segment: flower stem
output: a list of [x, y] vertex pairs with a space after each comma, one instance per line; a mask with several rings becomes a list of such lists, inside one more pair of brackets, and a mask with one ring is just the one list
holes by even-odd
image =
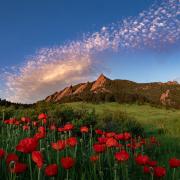
[[40, 180], [41, 170], [39, 167], [38, 172], [38, 180]]
[[175, 180], [175, 176], [176, 168], [174, 168], [173, 172], [173, 176], [172, 180]]
[[30, 175], [30, 179], [33, 180], [32, 173], [31, 158], [31, 154], [29, 154], [29, 163]]

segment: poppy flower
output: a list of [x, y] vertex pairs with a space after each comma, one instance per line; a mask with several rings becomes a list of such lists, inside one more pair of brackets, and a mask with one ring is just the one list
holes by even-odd
[[23, 131], [26, 131], [30, 129], [30, 127], [26, 125], [23, 126]]
[[63, 127], [59, 127], [58, 130], [58, 132], [64, 132], [64, 128]]
[[37, 127], [38, 126], [38, 122], [36, 121], [34, 121], [32, 122], [33, 126]]
[[107, 132], [106, 135], [106, 137], [111, 138], [109, 137], [113, 137], [117, 134], [114, 132]]
[[128, 160], [130, 156], [129, 153], [128, 153], [124, 150], [123, 150], [120, 152], [115, 153], [115, 157], [117, 161], [118, 160], [120, 162], [127, 161]]
[[137, 164], [142, 165], [146, 165], [149, 161], [149, 157], [146, 155], [141, 155], [141, 154], [137, 156], [136, 159], [135, 159]]
[[40, 126], [38, 129], [38, 133], [39, 132], [43, 134], [47, 133], [46, 132], [46, 130], [44, 126]]
[[157, 166], [159, 167], [155, 167], [154, 170], [154, 175], [157, 177], [162, 177], [166, 175], [166, 169], [163, 167]]
[[96, 153], [101, 153], [105, 151], [106, 150], [106, 146], [103, 144], [102, 144], [97, 143], [93, 145], [93, 148]]
[[23, 163], [17, 162], [15, 163], [13, 168], [10, 168], [11, 173], [17, 173], [17, 174], [25, 172], [27, 168], [27, 165]]
[[149, 166], [145, 166], [143, 167], [143, 171], [145, 174], [149, 174], [151, 171], [150, 167]]
[[131, 134], [129, 132], [125, 132], [124, 135], [124, 140], [127, 141], [130, 139], [131, 139]]
[[16, 150], [21, 152], [24, 153], [31, 153], [36, 150], [36, 149], [38, 145], [38, 141], [34, 138], [24, 138], [26, 139], [22, 139], [16, 147]]
[[118, 144], [117, 140], [113, 138], [108, 138], [106, 142], [106, 146], [109, 147], [116, 147]]
[[38, 132], [38, 134], [37, 132], [34, 136], [34, 140], [35, 139], [38, 141], [40, 139], [46, 138], [45, 137], [46, 134]]
[[28, 123], [31, 121], [30, 118], [26, 117], [22, 117], [21, 120], [21, 122]]
[[86, 126], [82, 126], [80, 129], [81, 133], [88, 133], [89, 132], [89, 128]]
[[19, 158], [16, 154], [12, 153], [11, 153], [7, 155], [6, 160], [6, 164], [8, 165], [12, 162], [18, 162]]
[[75, 163], [75, 160], [73, 158], [69, 157], [63, 157], [61, 160], [61, 164], [64, 169], [69, 169], [73, 167]]
[[176, 158], [172, 158], [169, 160], [169, 164], [171, 168], [175, 168], [180, 167], [180, 160]]
[[98, 137], [98, 142], [101, 144], [105, 144], [108, 138], [104, 137]]
[[99, 160], [99, 156], [97, 155], [92, 155], [90, 158], [91, 163], [92, 162], [97, 162], [95, 161]]
[[157, 161], [148, 161], [148, 163], [147, 163], [150, 167], [154, 167], [157, 166]]
[[56, 164], [50, 164], [52, 165], [48, 165], [45, 169], [45, 175], [51, 177], [56, 176], [58, 173], [58, 165]]
[[5, 151], [2, 149], [0, 149], [0, 158], [3, 158], [5, 154]]
[[72, 147], [76, 146], [78, 142], [77, 143], [77, 138], [75, 137], [71, 137], [66, 140], [66, 144], [70, 146], [71, 147]]
[[65, 124], [64, 129], [64, 131], [70, 131], [74, 129], [74, 125], [70, 123], [66, 123], [68, 124]]
[[56, 150], [59, 151], [63, 150], [65, 147], [65, 141], [63, 140], [59, 140], [55, 143], [51, 143], [51, 147]]
[[43, 113], [41, 113], [38, 117], [39, 120], [46, 119], [47, 119], [47, 115]]
[[36, 164], [39, 169], [41, 169], [43, 165], [44, 160], [43, 159], [42, 153], [39, 151], [33, 151], [32, 154], [32, 159]]
[[98, 129], [96, 129], [95, 132], [97, 135], [103, 135], [104, 134], [102, 130]]
[[124, 134], [122, 133], [118, 134], [116, 134], [115, 138], [118, 140], [124, 140]]

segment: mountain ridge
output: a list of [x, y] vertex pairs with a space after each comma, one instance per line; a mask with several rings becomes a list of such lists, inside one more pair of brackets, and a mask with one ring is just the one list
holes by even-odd
[[103, 74], [102, 73], [95, 81], [82, 83], [72, 86], [67, 87], [49, 96], [44, 99], [45, 102], [52, 102], [59, 103], [79, 101], [96, 102], [117, 101], [115, 102], [124, 103], [134, 102], [143, 103], [147, 102], [149, 103], [168, 106], [180, 107], [180, 84], [175, 81], [169, 81], [164, 83], [162, 82], [140, 83], [135, 82], [127, 80], [122, 80], [118, 79], [112, 80], [107, 77]]

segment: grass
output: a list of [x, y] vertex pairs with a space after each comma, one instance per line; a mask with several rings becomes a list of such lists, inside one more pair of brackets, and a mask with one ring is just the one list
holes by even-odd
[[100, 115], [104, 113], [105, 112], [124, 112], [131, 117], [135, 118], [143, 127], [147, 133], [152, 134], [154, 134], [160, 138], [164, 142], [168, 145], [172, 145], [174, 141], [176, 146], [180, 147], [180, 110], [174, 109], [170, 109], [153, 107], [149, 105], [126, 104], [110, 103], [94, 104], [88, 103], [77, 102], [73, 103], [67, 103], [64, 105], [72, 107], [74, 109], [80, 109], [84, 108], [91, 109], [95, 109], [96, 113]]

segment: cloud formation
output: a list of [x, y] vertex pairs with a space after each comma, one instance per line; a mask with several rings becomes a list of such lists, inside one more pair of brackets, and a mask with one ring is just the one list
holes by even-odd
[[89, 80], [99, 71], [99, 64], [94, 58], [97, 54], [106, 50], [117, 51], [121, 51], [129, 49], [142, 49], [147, 48], [156, 49], [163, 48], [180, 41], [180, 5], [179, 0], [165, 0], [160, 3], [152, 5], [149, 10], [141, 12], [137, 17], [129, 18], [117, 23], [102, 27], [101, 30], [90, 35], [85, 35], [81, 40], [68, 43], [58, 47], [48, 48], [44, 48], [40, 50], [31, 58], [26, 60], [24, 65], [17, 68], [15, 73], [6, 72], [7, 99], [16, 102], [22, 102], [29, 103], [34, 102], [43, 98], [55, 91], [59, 90], [68, 85]]

